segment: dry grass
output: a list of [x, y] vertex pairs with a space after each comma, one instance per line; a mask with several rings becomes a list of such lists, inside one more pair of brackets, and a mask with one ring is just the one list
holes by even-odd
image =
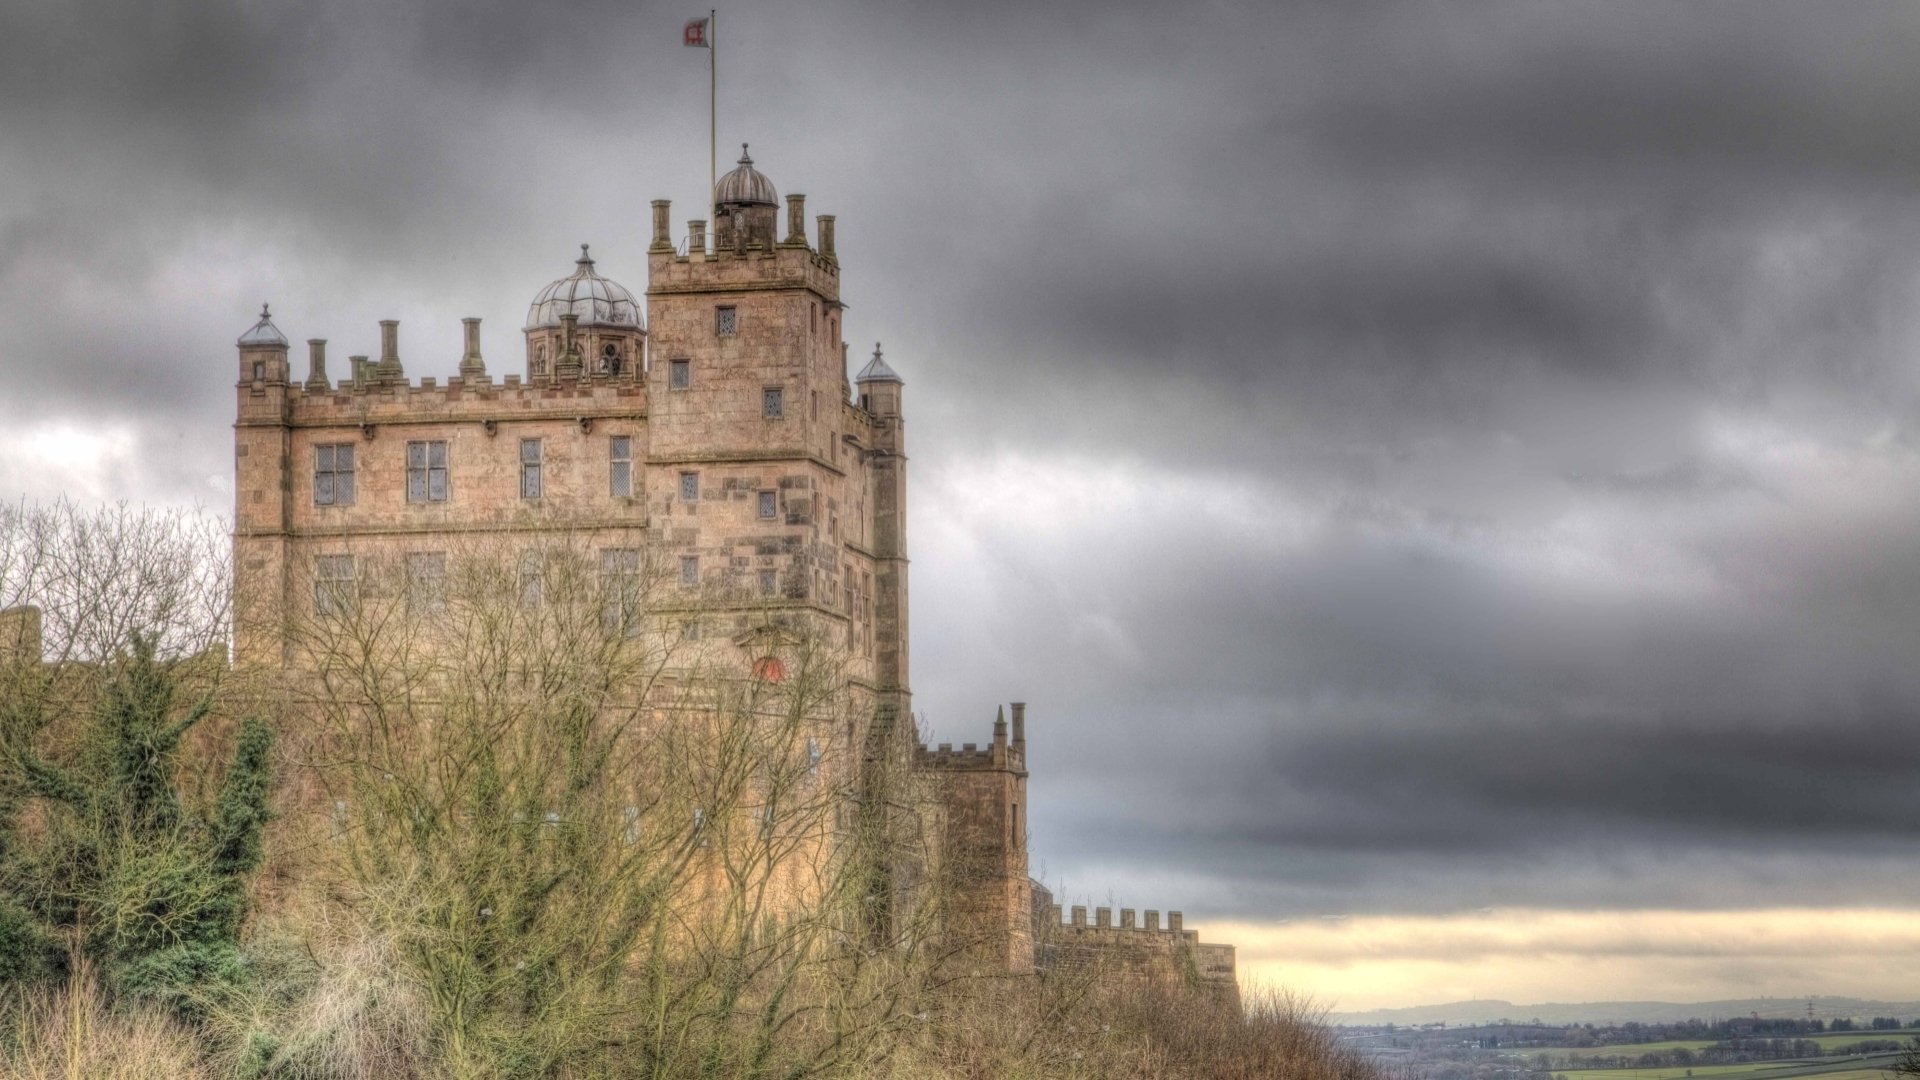
[[85, 977], [63, 987], [38, 989], [18, 995], [9, 1002], [6, 1036], [0, 1043], [0, 1076], [8, 1080], [212, 1080], [214, 1075], [202, 1066], [199, 1041], [188, 1031], [155, 1011], [109, 1009], [95, 983]]
[[[1285, 992], [1255, 991], [1241, 1010], [1223, 1007], [1179, 986], [1156, 986], [1084, 975], [984, 981], [954, 989], [899, 1022], [903, 1033], [891, 1052], [864, 1065], [826, 1074], [861, 1080], [1378, 1080], [1378, 1070], [1338, 1045], [1316, 1011]], [[427, 1010], [392, 978], [391, 959], [374, 946], [329, 936], [324, 960], [270, 959], [260, 995], [217, 1011], [205, 1029], [193, 1031], [149, 1010], [110, 1007], [89, 978], [70, 989], [39, 989], [10, 998], [0, 1028], [0, 1080], [211, 1080], [239, 1075], [294, 1076], [316, 1080], [428, 1080], [446, 1075], [427, 1027]], [[604, 1078], [627, 1076], [609, 1061]]]
[[993, 983], [955, 996], [946, 1008], [926, 1020], [896, 1060], [870, 1074], [888, 1080], [1252, 1080], [1379, 1080], [1376, 1069], [1339, 1046], [1315, 1009], [1285, 992], [1255, 990], [1241, 1010], [1225, 1007], [1177, 985], [1145, 985], [1095, 975], [1028, 979]]

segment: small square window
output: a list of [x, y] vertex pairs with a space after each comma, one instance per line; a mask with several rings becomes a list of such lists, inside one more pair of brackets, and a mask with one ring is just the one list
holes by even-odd
[[406, 486], [406, 498], [408, 502], [433, 502], [446, 501], [448, 493], [447, 441], [411, 441], [406, 444], [407, 463]]
[[352, 505], [354, 501], [354, 444], [319, 444], [315, 448], [314, 503], [321, 506]]
[[762, 596], [773, 596], [777, 590], [777, 572], [770, 569], [760, 570], [758, 575], [759, 591]]
[[542, 467], [542, 441], [536, 438], [520, 440], [520, 494], [523, 499], [538, 499], [542, 497], [543, 488]]
[[776, 387], [763, 388], [763, 417], [767, 419], [778, 419], [783, 417], [784, 392], [782, 388]]
[[328, 555], [315, 557], [314, 590], [314, 609], [317, 616], [338, 616], [348, 614], [353, 610], [358, 597], [355, 560], [352, 555]]
[[777, 492], [768, 490], [757, 493], [757, 502], [758, 518], [765, 520], [770, 520], [777, 517]]
[[737, 334], [737, 308], [732, 306], [716, 307], [716, 334], [723, 336], [731, 336]]
[[632, 457], [631, 436], [610, 436], [609, 444], [610, 458], [610, 494], [615, 497], [630, 497], [632, 493]]
[[680, 562], [680, 576], [681, 584], [690, 586], [699, 584], [699, 561], [697, 556], [682, 556]]
[[636, 636], [641, 624], [640, 554], [637, 549], [604, 549], [601, 554], [602, 620], [604, 631], [611, 636]]
[[680, 496], [684, 501], [693, 502], [699, 500], [699, 474], [695, 472], [681, 472], [680, 477]]
[[687, 389], [690, 385], [690, 360], [684, 359], [674, 359], [669, 361], [669, 389]]

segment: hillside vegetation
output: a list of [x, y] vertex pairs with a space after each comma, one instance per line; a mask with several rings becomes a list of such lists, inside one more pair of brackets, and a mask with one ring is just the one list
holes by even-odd
[[[617, 593], [561, 540], [547, 555], [539, 603], [526, 603], [521, 563], [479, 556], [459, 561], [428, 597], [369, 581], [365, 601], [333, 604], [329, 620], [287, 621], [289, 639], [315, 677], [294, 685], [253, 682], [224, 662], [228, 607], [223, 524], [206, 518], [56, 507], [0, 510], [0, 609], [31, 604], [43, 612], [42, 640], [19, 618], [0, 620], [0, 1077], [75, 1080], [472, 1080], [501, 1078], [958, 1080], [962, 1078], [1256, 1078], [1372, 1080], [1375, 1072], [1294, 999], [1252, 991], [1237, 1010], [1181, 986], [1126, 980], [1100, 968], [1012, 976], [973, 965], [967, 944], [942, 931], [943, 878], [916, 841], [921, 792], [879, 778], [849, 797], [850, 763], [822, 755], [815, 732], [838, 729], [853, 701], [833, 651], [796, 643], [778, 683], [704, 672], [698, 644], [634, 629], [650, 602], [643, 573], [621, 576]], [[930, 866], [901, 915], [875, 917], [905, 855]]]

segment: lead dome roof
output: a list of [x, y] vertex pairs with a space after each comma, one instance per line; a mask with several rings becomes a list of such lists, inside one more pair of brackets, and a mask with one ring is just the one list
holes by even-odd
[[289, 345], [289, 341], [271, 321], [268, 305], [263, 304], [259, 320], [238, 339], [237, 344], [242, 347], [276, 346], [284, 347]]
[[524, 329], [529, 330], [561, 326], [561, 316], [570, 313], [578, 315], [581, 326], [610, 326], [639, 329], [642, 322], [640, 308], [630, 290], [596, 272], [586, 244], [582, 244], [575, 272], [548, 285], [535, 297], [530, 307]]
[[778, 206], [778, 196], [773, 184], [766, 176], [753, 168], [753, 162], [747, 151], [748, 144], [742, 143], [742, 154], [735, 169], [721, 177], [716, 184], [714, 194], [714, 205], [755, 205]]

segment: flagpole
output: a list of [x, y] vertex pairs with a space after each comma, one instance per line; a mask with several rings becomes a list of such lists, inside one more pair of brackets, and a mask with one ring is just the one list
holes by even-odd
[[708, 45], [710, 56], [710, 156], [709, 189], [706, 201], [709, 214], [713, 210], [717, 179], [717, 9], [710, 9], [710, 17], [708, 25]]

